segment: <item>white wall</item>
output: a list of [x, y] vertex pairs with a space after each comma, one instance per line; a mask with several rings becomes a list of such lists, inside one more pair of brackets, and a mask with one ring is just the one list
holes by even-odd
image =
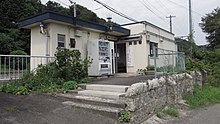
[[[123, 26], [126, 28], [131, 30], [131, 35], [142, 35], [142, 42], [141, 46], [137, 41], [137, 45], [134, 45], [133, 42], [131, 47], [133, 48], [134, 56], [133, 61], [134, 59], [134, 66], [127, 67], [127, 72], [137, 72], [138, 69], [143, 69], [147, 67], [148, 65], [148, 61], [150, 61], [150, 63], [153, 63], [152, 59], [148, 60], [148, 57], [150, 53], [150, 46], [150, 42], [154, 42], [154, 43], [158, 43], [158, 48], [160, 48], [168, 50], [176, 51], [176, 45], [174, 41], [174, 35], [157, 27], [150, 24], [146, 24], [139, 23], [130, 25]], [[163, 62], [161, 60], [163, 59], [158, 58], [156, 63], [162, 65]], [[128, 49], [129, 43], [126, 43], [126, 49]], [[161, 39], [163, 39], [163, 42], [161, 42]], [[149, 42], [146, 41], [148, 40], [151, 41]], [[150, 38], [149, 36], [150, 34]]]

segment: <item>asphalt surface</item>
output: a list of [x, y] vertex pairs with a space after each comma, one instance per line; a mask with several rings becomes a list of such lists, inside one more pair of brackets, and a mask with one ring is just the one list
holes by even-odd
[[83, 109], [76, 108], [62, 104], [63, 101], [67, 101], [64, 99], [56, 98], [56, 97], [48, 95], [35, 95], [17, 96], [0, 92], [0, 124], [114, 124], [115, 120], [111, 118], [106, 117], [94, 112]]
[[167, 124], [220, 124], [220, 104], [216, 104], [216, 105], [211, 106], [194, 110], [185, 116], [181, 117], [180, 118], [176, 120], [168, 121]]

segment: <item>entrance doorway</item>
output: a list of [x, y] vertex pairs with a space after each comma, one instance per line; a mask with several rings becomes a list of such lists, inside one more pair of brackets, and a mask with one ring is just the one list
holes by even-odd
[[127, 72], [126, 61], [126, 43], [119, 43], [121, 44], [117, 44], [115, 45], [116, 53], [116, 57], [115, 55], [116, 59], [116, 72], [119, 73], [126, 73]]

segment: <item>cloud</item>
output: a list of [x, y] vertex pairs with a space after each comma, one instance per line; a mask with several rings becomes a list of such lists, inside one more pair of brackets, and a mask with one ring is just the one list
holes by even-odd
[[[177, 16], [173, 20], [173, 30], [176, 36], [185, 36], [189, 34], [189, 28], [188, 30], [189, 25], [188, 12], [187, 7], [188, 9], [188, 0], [99, 0], [106, 4], [123, 13], [137, 20], [145, 20], [150, 22], [167, 30], [169, 30], [169, 19], [165, 17], [171, 15], [173, 15]], [[206, 44], [205, 33], [202, 32], [201, 29], [198, 24], [201, 22], [201, 17], [206, 14], [212, 12], [212, 10], [218, 6], [220, 6], [220, 4], [219, 0], [192, 0], [192, 4], [193, 10], [196, 12], [193, 12], [193, 21], [195, 34], [195, 40], [197, 44]], [[103, 8], [98, 10], [94, 10], [95, 9], [101, 7], [101, 5], [92, 0], [77, 0], [76, 2], [86, 7], [91, 10], [93, 10], [98, 16], [102, 18], [106, 18], [108, 16], [112, 16], [114, 21], [120, 24], [122, 24], [130, 22], [130, 21], [123, 18], [111, 12], [103, 7]], [[138, 1], [144, 1], [146, 4], [151, 10], [152, 11], [149, 10], [145, 7]], [[63, 3], [69, 4], [69, 0], [62, 0]], [[49, 0], [42, 0], [42, 3], [45, 3]], [[59, 1], [55, 0], [53, 0], [57, 2]], [[153, 11], [154, 13], [150, 12]]]

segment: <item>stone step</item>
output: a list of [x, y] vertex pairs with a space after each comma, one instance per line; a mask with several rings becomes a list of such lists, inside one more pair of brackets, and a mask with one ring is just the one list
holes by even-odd
[[82, 91], [78, 91], [79, 96], [80, 95], [89, 96], [97, 97], [106, 98], [114, 99], [118, 99], [123, 96], [125, 95], [125, 93], [115, 92], [104, 91], [90, 90], [84, 90]]
[[77, 103], [87, 104], [101, 106], [112, 107], [124, 109], [126, 106], [125, 102], [123, 100], [117, 99], [110, 99], [97, 97], [87, 96], [80, 95], [69, 93], [67, 94], [58, 94], [55, 96], [66, 98], [70, 101]]
[[78, 103], [70, 101], [66, 101], [62, 103], [65, 105], [68, 105], [79, 108], [84, 109], [86, 110], [84, 111], [91, 111], [96, 112], [101, 115], [104, 116], [106, 116], [111, 118], [116, 119], [118, 118], [118, 114], [124, 109], [112, 107], [100, 106], [88, 104]]
[[130, 86], [115, 85], [108, 85], [94, 84], [80, 84], [79, 87], [81, 87], [83, 89], [89, 90], [104, 91], [114, 92], [125, 93], [129, 87]]

